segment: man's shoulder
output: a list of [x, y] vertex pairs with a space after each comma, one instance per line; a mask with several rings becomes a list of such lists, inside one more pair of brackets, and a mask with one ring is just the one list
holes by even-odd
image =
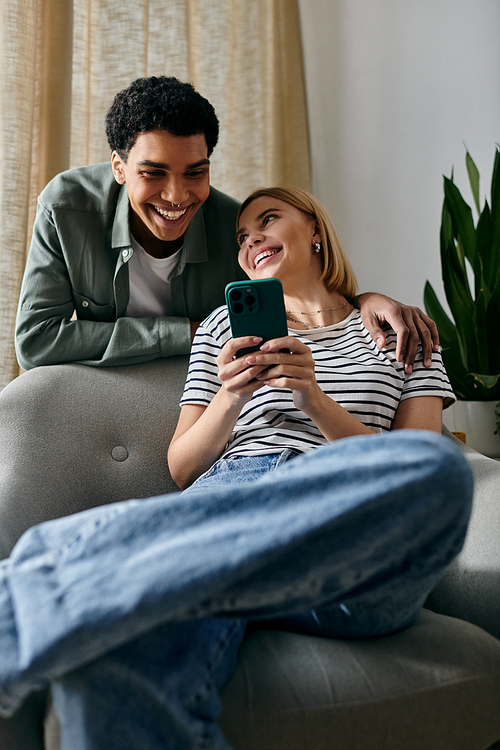
[[106, 162], [72, 169], [59, 173], [49, 182], [42, 192], [39, 199], [44, 206], [50, 209], [66, 209], [70, 210], [107, 212], [111, 210], [116, 203], [117, 194], [121, 188], [114, 178], [110, 163]]

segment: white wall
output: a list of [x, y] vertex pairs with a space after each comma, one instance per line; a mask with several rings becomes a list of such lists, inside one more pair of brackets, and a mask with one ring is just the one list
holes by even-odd
[[455, 179], [469, 203], [471, 199], [464, 164], [465, 142], [482, 175], [481, 193], [488, 194], [495, 144], [500, 141], [500, 0], [300, 0], [313, 164], [313, 192], [324, 202], [336, 224], [344, 246], [353, 263], [361, 289], [375, 289], [421, 307], [424, 282], [429, 279], [444, 303], [439, 260], [439, 231], [442, 200], [442, 174], [449, 176], [455, 165]]

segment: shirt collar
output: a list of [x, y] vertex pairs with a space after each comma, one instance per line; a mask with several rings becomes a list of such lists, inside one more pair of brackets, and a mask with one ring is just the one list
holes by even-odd
[[129, 203], [126, 185], [122, 185], [119, 190], [117, 203], [113, 223], [111, 244], [112, 248], [131, 247], [131, 239], [129, 227]]

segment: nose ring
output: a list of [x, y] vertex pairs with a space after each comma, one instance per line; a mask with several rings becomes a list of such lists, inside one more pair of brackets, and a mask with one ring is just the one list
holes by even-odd
[[171, 202], [172, 207], [180, 207], [181, 205], [182, 204], [178, 204]]

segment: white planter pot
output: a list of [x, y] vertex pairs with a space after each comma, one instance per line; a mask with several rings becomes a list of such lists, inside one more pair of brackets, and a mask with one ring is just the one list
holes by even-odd
[[444, 412], [443, 420], [449, 430], [466, 433], [466, 444], [481, 453], [492, 458], [500, 458], [500, 436], [494, 434], [496, 427], [495, 407], [498, 401], [458, 401], [449, 409]]

